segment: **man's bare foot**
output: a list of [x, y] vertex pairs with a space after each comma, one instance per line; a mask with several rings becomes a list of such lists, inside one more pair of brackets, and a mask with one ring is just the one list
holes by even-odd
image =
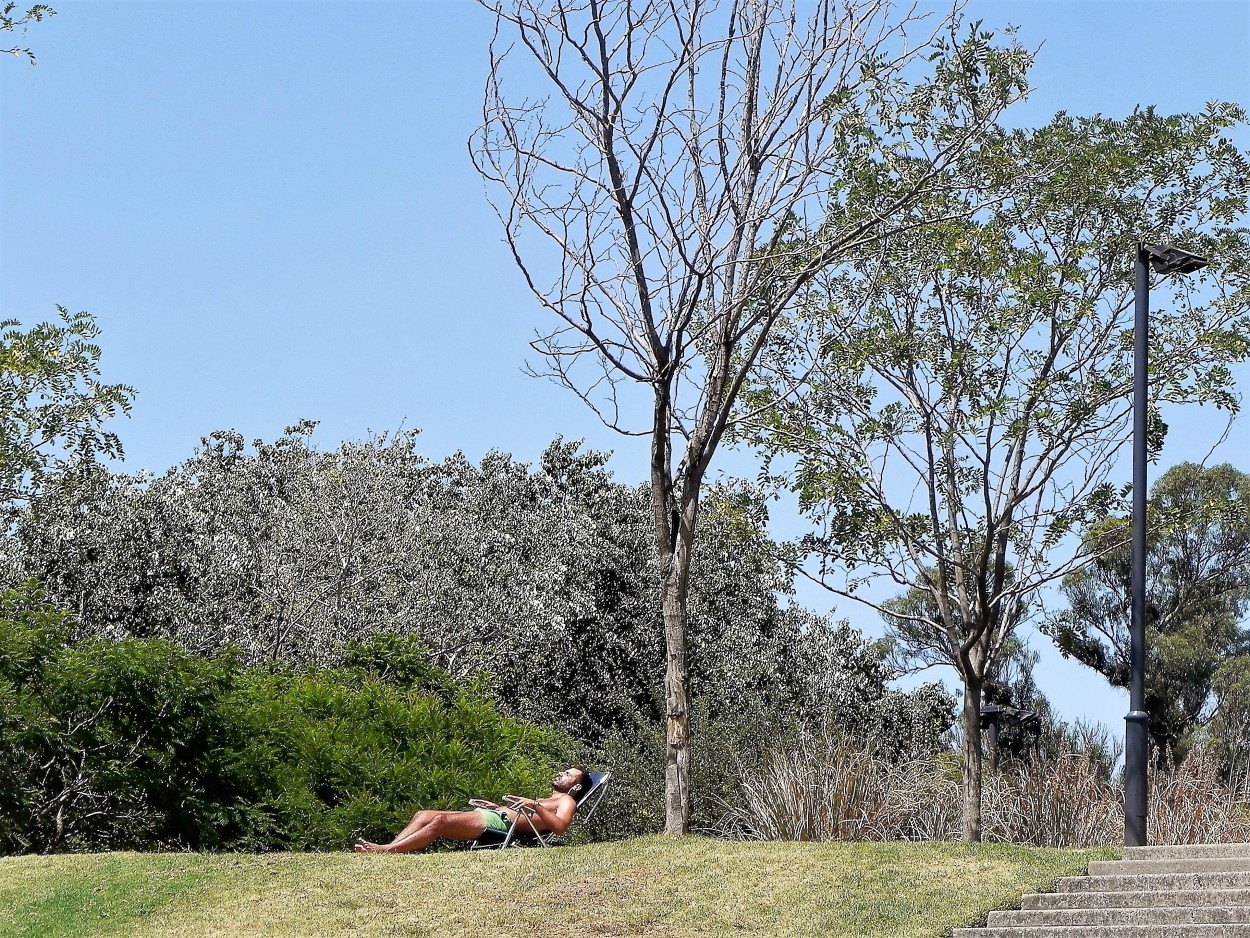
[[362, 840], [358, 840], [354, 848], [356, 853], [384, 853], [388, 852], [385, 846]]

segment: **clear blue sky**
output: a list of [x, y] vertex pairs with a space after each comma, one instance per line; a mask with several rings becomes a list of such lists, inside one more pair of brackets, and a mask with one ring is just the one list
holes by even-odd
[[[401, 426], [422, 428], [424, 452], [436, 459], [461, 448], [474, 459], [495, 446], [530, 461], [558, 434], [619, 453], [612, 465], [623, 482], [646, 478], [643, 447], [607, 433], [567, 392], [522, 374], [529, 338], [548, 323], [522, 286], [466, 154], [466, 140], [479, 119], [489, 19], [472, 0], [365, 2], [52, 1], [59, 13], [19, 39], [36, 50], [39, 65], [0, 60], [0, 315], [29, 323], [52, 317], [56, 303], [93, 312], [102, 326], [106, 376], [139, 389], [134, 415], [119, 426], [131, 469], [161, 470], [189, 456], [202, 435], [225, 427], [270, 440], [301, 417], [318, 419], [322, 446]], [[1141, 103], [1169, 111], [1196, 110], [1214, 98], [1250, 105], [1250, 4], [1240, 0], [973, 0], [968, 12], [990, 29], [1016, 23], [1025, 44], [1041, 48], [1032, 79], [1037, 91], [1011, 117], [1019, 125], [1042, 124], [1057, 110], [1123, 116]], [[1082, 669], [1047, 654], [1041, 683], [1065, 715], [1121, 721], [1126, 703]], [[1163, 465], [1201, 454], [1214, 442], [1214, 421], [1186, 418], [1169, 443]], [[1247, 469], [1244, 420], [1221, 453]], [[872, 619], [840, 608], [871, 631]]]

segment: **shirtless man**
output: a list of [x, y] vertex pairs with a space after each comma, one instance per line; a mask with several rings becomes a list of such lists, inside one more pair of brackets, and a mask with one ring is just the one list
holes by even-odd
[[419, 811], [389, 844], [380, 844], [359, 840], [354, 847], [357, 853], [400, 853], [423, 849], [439, 838], [462, 841], [474, 841], [489, 829], [506, 834], [518, 812], [528, 813], [531, 820], [518, 829], [529, 831], [530, 822], [540, 832], [563, 833], [570, 824], [577, 806], [576, 797], [590, 787], [590, 774], [582, 768], [571, 767], [553, 777], [553, 791], [551, 796], [537, 800], [510, 795], [505, 797], [505, 807], [481, 800], [471, 801], [476, 809], [469, 811]]

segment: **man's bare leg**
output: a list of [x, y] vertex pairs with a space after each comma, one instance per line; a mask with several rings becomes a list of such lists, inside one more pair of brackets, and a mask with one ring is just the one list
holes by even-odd
[[[404, 853], [425, 848], [439, 838], [463, 841], [476, 840], [486, 829], [485, 819], [476, 812], [420, 812], [406, 828], [389, 844], [378, 844], [361, 840], [356, 845], [356, 852], [381, 853]], [[418, 818], [424, 822], [418, 825]]]
[[431, 810], [426, 810], [416, 813], [412, 819], [393, 839], [391, 843], [397, 842], [409, 836], [418, 830], [428, 825], [434, 817], [442, 813], [447, 813]]
[[428, 825], [435, 816], [441, 813], [446, 813], [432, 810], [423, 810], [414, 815], [410, 822], [386, 845], [378, 844], [361, 839], [356, 842], [356, 852], [377, 852], [380, 847], [394, 844], [410, 836], [417, 831]]

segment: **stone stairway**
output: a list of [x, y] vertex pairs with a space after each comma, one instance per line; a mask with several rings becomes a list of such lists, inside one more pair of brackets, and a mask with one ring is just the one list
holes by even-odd
[[1088, 876], [1059, 879], [1054, 893], [1024, 896], [1020, 911], [991, 912], [986, 927], [955, 929], [953, 938], [1250, 938], [1250, 844], [1169, 846], [1126, 848], [1124, 860], [1092, 862]]

